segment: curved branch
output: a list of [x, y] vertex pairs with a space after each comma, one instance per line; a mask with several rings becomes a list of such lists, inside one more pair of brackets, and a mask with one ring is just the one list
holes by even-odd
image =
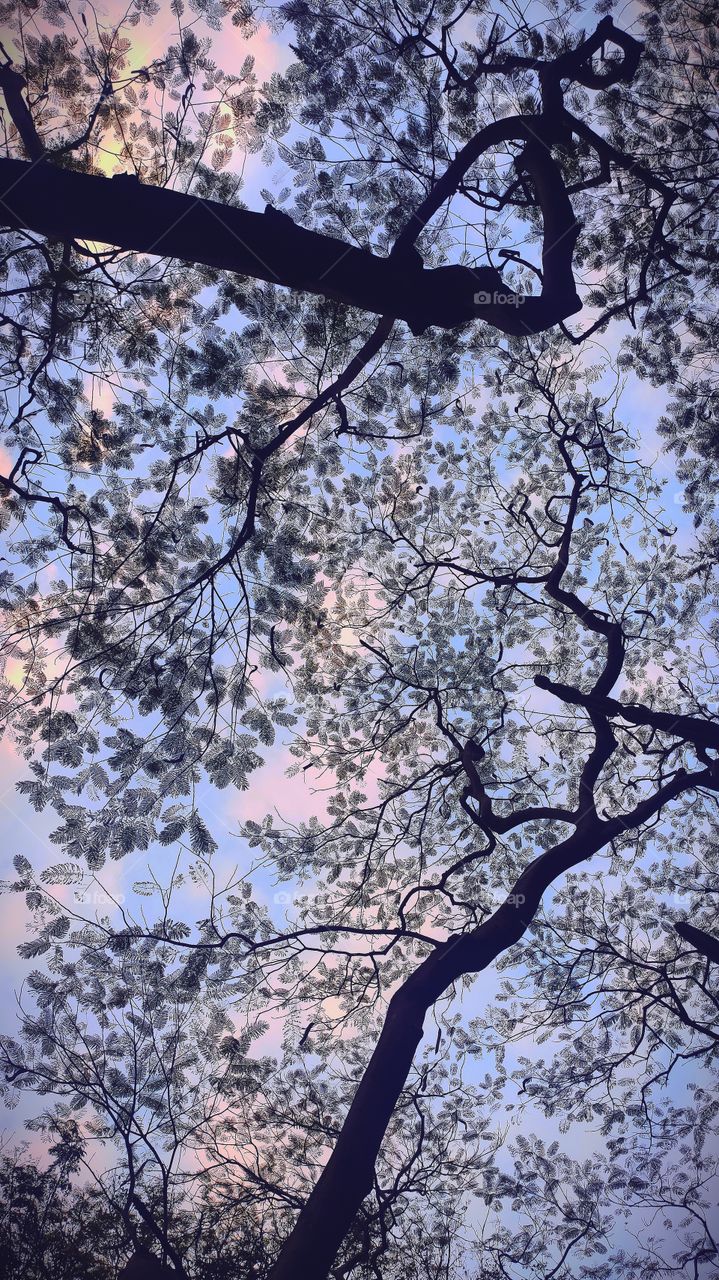
[[[221, 268], [298, 290], [319, 294], [388, 317], [405, 320], [415, 334], [432, 325], [451, 329], [479, 319], [508, 334], [520, 337], [545, 331], [581, 309], [571, 266], [579, 230], [563, 176], [549, 148], [566, 140], [578, 125], [563, 108], [563, 79], [596, 89], [633, 79], [643, 46], [605, 17], [587, 39], [552, 61], [515, 59], [480, 70], [510, 71], [520, 65], [537, 72], [542, 92], [541, 114], [508, 116], [485, 126], [460, 150], [404, 227], [390, 256], [383, 258], [334, 238], [298, 227], [291, 218], [267, 205], [264, 215], [162, 188], [147, 186], [128, 174], [112, 179], [58, 169], [47, 163], [28, 165], [16, 160], [0, 160], [0, 219], [5, 225], [67, 240], [82, 239], [112, 244], [121, 249], [162, 255]], [[492, 267], [452, 265], [426, 270], [414, 245], [431, 218], [460, 188], [466, 172], [491, 146], [511, 142], [523, 145], [516, 168], [530, 176], [543, 221], [541, 294], [518, 294], [504, 284], [501, 274]], [[25, 81], [10, 65], [0, 69], [0, 83], [27, 153], [36, 162], [46, 157], [21, 92]], [[623, 56], [596, 72], [591, 60], [607, 40], [621, 49]], [[596, 137], [590, 145], [603, 154], [604, 140]]]
[[553, 680], [539, 673], [534, 679], [536, 686], [552, 693], [563, 702], [580, 706], [591, 712], [608, 717], [618, 717], [632, 724], [649, 727], [683, 739], [702, 749], [719, 749], [719, 723], [694, 716], [664, 712], [638, 703], [623, 703], [616, 699], [583, 693], [571, 686]]
[[[145, 184], [126, 175], [109, 178], [54, 168], [51, 164], [0, 159], [0, 223], [14, 229], [27, 229], [54, 239], [101, 241], [124, 250], [161, 255], [227, 270], [301, 291], [318, 294], [377, 314], [406, 321], [415, 334], [432, 325], [450, 329], [479, 318], [510, 334], [539, 332], [580, 309], [573, 282], [561, 273], [570, 259], [577, 229], [557, 166], [547, 152], [525, 156], [525, 167], [530, 170], [546, 205], [545, 268], [550, 274], [541, 298], [515, 294], [505, 286], [499, 273], [490, 267], [448, 266], [425, 270], [418, 254], [395, 251], [385, 258], [297, 225], [292, 219], [269, 206], [263, 214]], [[528, 132], [520, 124], [501, 121], [490, 129], [492, 137], [525, 140]]]

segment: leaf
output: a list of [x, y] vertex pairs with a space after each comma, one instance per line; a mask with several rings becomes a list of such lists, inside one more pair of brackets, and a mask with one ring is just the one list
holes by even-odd
[[132, 884], [132, 891], [140, 896], [148, 897], [158, 892], [158, 885], [153, 881], [137, 881]]
[[162, 829], [159, 834], [159, 840], [161, 844], [167, 846], [172, 844], [179, 840], [187, 829], [188, 823], [186, 818], [180, 818], [169, 822], [167, 826]]
[[40, 878], [43, 883], [52, 884], [63, 884], [67, 885], [81, 883], [85, 876], [85, 872], [75, 863], [64, 862], [48, 867], [41, 872]]
[[195, 854], [209, 855], [215, 851], [218, 847], [201, 817], [194, 810], [189, 821], [191, 847]]

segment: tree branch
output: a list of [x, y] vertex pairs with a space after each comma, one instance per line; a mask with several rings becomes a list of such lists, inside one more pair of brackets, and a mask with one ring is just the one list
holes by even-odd
[[552, 693], [565, 703], [581, 706], [588, 711], [607, 717], [618, 717], [632, 724], [649, 727], [683, 739], [703, 749], [709, 748], [719, 750], [719, 723], [693, 716], [660, 711], [641, 704], [623, 703], [616, 699], [583, 693], [571, 686], [554, 681], [540, 674], [535, 676], [534, 683], [539, 687]]
[[709, 933], [686, 922], [679, 922], [674, 925], [675, 930], [683, 940], [687, 942], [691, 947], [713, 962], [719, 964], [719, 940]]
[[[23, 95], [27, 83], [22, 74], [13, 67], [10, 59], [4, 64], [0, 64], [0, 89], [2, 89], [9, 114], [21, 140], [25, 153], [31, 161], [39, 161], [45, 154], [45, 147], [37, 132], [31, 113]], [[6, 55], [3, 47], [0, 42], [0, 52]]]
[[[550, 270], [550, 286], [541, 297], [517, 295], [505, 286], [499, 273], [490, 267], [448, 266], [425, 270], [418, 254], [397, 252], [383, 258], [334, 238], [301, 228], [291, 218], [270, 206], [261, 214], [149, 185], [124, 175], [110, 179], [16, 160], [0, 159], [0, 223], [15, 229], [27, 229], [51, 238], [96, 240], [127, 250], [164, 256], [223, 269], [298, 290], [319, 294], [370, 312], [406, 321], [415, 334], [432, 325], [450, 329], [480, 318], [507, 333], [521, 334], [542, 331], [580, 308], [573, 285], [557, 280], [557, 270]], [[531, 160], [533, 175], [549, 189], [564, 189], [549, 153]], [[561, 258], [566, 261], [575, 223], [566, 197]], [[556, 214], [551, 215], [545, 241], [557, 241]], [[558, 247], [548, 250], [553, 266], [560, 256]]]

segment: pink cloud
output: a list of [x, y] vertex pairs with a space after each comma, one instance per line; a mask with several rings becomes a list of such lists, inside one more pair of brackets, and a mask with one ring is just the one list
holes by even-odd
[[287, 747], [280, 747], [274, 751], [266, 764], [253, 775], [248, 792], [233, 792], [229, 807], [231, 817], [244, 822], [249, 819], [259, 821], [268, 813], [278, 813], [285, 821], [294, 824], [314, 816], [322, 819], [325, 815], [326, 795], [334, 787], [334, 779], [326, 773], [323, 778], [308, 779], [309, 772], [287, 777], [287, 770], [298, 762]]
[[[130, 67], [146, 65], [163, 53], [169, 43], [176, 42], [180, 26], [193, 29], [200, 39], [210, 36], [212, 43], [212, 55], [223, 69], [230, 73], [237, 71], [246, 57], [251, 54], [255, 60], [255, 73], [260, 83], [269, 78], [272, 73], [285, 69], [293, 59], [291, 51], [270, 29], [266, 23], [261, 23], [249, 38], [229, 22], [224, 23], [221, 31], [214, 31], [189, 11], [185, 12], [179, 21], [168, 0], [164, 0], [156, 17], [151, 22], [141, 22], [136, 26], [125, 25], [123, 34], [132, 44], [127, 58]], [[98, 25], [105, 30], [122, 21], [128, 10], [127, 0], [107, 0], [100, 6], [81, 5], [78, 10], [85, 13], [90, 32], [94, 34], [96, 13]]]
[[224, 70], [231, 73], [239, 70], [243, 60], [250, 54], [255, 60], [255, 74], [260, 84], [269, 79], [273, 73], [284, 71], [294, 58], [292, 52], [270, 29], [266, 23], [261, 23], [255, 33], [249, 38], [241, 33], [239, 29], [228, 24], [223, 28], [222, 32], [213, 33], [213, 55]]

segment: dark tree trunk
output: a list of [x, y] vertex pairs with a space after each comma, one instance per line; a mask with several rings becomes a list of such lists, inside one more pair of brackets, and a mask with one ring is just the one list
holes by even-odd
[[538, 856], [518, 878], [510, 894], [493, 915], [473, 931], [439, 945], [407, 979], [391, 999], [381, 1035], [360, 1082], [331, 1155], [271, 1273], [269, 1280], [324, 1280], [363, 1200], [371, 1189], [373, 1169], [390, 1118], [397, 1103], [422, 1034], [425, 1014], [443, 992], [463, 975], [480, 971], [524, 936], [548, 887], [563, 873], [586, 860], [628, 829], [642, 825], [669, 801], [702, 780], [711, 784], [711, 768], [691, 776], [681, 772], [629, 814], [605, 820], [595, 816], [581, 822], [569, 837]]
[[561, 869], [591, 855], [598, 846], [596, 839], [588, 845], [586, 839], [573, 836], [550, 852], [554, 856], [543, 855], [518, 879], [513, 892], [491, 918], [473, 932], [449, 941], [433, 951], [392, 997], [379, 1040], [361, 1080], [334, 1149], [269, 1279], [273, 1280], [324, 1280], [364, 1197], [371, 1191], [373, 1170], [386, 1128], [399, 1098], [421, 1038], [425, 1013], [446, 989], [463, 974], [486, 968], [496, 957], [521, 938], [536, 911], [543, 890]]
[[177, 1280], [178, 1272], [164, 1265], [149, 1251], [140, 1249], [135, 1252], [119, 1273], [118, 1280]]

